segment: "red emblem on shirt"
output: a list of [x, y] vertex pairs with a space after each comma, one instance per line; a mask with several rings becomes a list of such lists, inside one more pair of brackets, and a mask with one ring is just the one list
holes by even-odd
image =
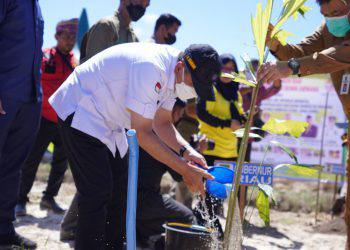
[[160, 83], [158, 81], [155, 86], [155, 90], [157, 94], [158, 93], [159, 94], [161, 90], [162, 87]]

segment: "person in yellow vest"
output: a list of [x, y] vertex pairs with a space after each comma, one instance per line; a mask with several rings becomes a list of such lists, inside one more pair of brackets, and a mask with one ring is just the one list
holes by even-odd
[[[199, 124], [199, 128], [200, 134], [205, 135], [207, 139], [213, 141], [213, 147], [210, 147], [206, 150], [203, 153], [209, 166], [213, 166], [215, 160], [223, 160], [232, 161], [236, 159], [238, 155], [237, 144], [238, 141], [236, 137], [232, 132], [240, 128], [245, 121], [245, 117], [242, 105], [243, 102], [242, 97], [239, 92], [239, 84], [234, 82], [230, 79], [221, 77], [215, 84], [214, 90], [216, 100], [214, 101], [199, 100], [197, 106], [197, 113]], [[237, 65], [234, 56], [230, 54], [224, 54], [220, 56], [223, 66], [222, 71], [227, 73], [238, 72]]]
[[[235, 161], [238, 155], [238, 140], [232, 132], [242, 127], [246, 120], [246, 119], [243, 109], [243, 102], [242, 97], [239, 92], [239, 84], [230, 79], [221, 77], [214, 85], [215, 101], [211, 101], [199, 99], [197, 103], [197, 115], [199, 123], [199, 132], [200, 136], [205, 136], [207, 140], [212, 142], [204, 152], [202, 152], [207, 162], [208, 166], [213, 166], [216, 160]], [[219, 221], [216, 215], [221, 213], [222, 206], [222, 202], [207, 194], [205, 201], [207, 207], [211, 218], [214, 222], [215, 227], [219, 234], [219, 238], [223, 238], [223, 231]], [[220, 56], [222, 64], [222, 72], [230, 73], [234, 72], [238, 73], [238, 69], [236, 61], [233, 55], [229, 54], [224, 54]], [[196, 217], [198, 217], [199, 223], [201, 223], [201, 217], [198, 212], [195, 211]]]

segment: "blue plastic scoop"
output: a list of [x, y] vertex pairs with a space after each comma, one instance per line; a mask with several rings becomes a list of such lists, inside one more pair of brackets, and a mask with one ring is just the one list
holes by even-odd
[[206, 189], [209, 194], [217, 198], [222, 199], [226, 199], [232, 187], [232, 184], [234, 176], [234, 171], [228, 168], [224, 167], [211, 167], [208, 171], [211, 175], [215, 177], [215, 180], [207, 180], [206, 183]]

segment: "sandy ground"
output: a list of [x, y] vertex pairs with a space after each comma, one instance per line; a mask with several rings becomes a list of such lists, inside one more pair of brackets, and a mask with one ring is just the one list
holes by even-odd
[[345, 233], [345, 225], [341, 218], [336, 218], [332, 221], [329, 215], [321, 214], [316, 228], [314, 225], [314, 214], [299, 214], [288, 212], [282, 212], [272, 211], [271, 216], [271, 228], [266, 228], [262, 227], [262, 224], [256, 212], [252, 219], [252, 224], [244, 231], [245, 233], [243, 244], [247, 250], [260, 249], [268, 250], [273, 249], [299, 249], [336, 250], [340, 250], [345, 249], [345, 244], [346, 240]]
[[[16, 223], [16, 228], [18, 232], [31, 239], [37, 242], [39, 250], [57, 250], [74, 249], [70, 244], [60, 242], [59, 237], [60, 224], [63, 216], [54, 214], [55, 213], [40, 210], [39, 205], [42, 194], [46, 184], [41, 182], [35, 182], [35, 183], [30, 194], [30, 202], [27, 206], [27, 216], [19, 218]], [[75, 193], [75, 188], [73, 184], [68, 184], [64, 183], [61, 188], [58, 196], [57, 201], [63, 208], [67, 209]]]
[[[329, 215], [321, 214], [317, 227], [314, 226], [314, 215], [298, 213], [273, 211], [271, 213], [271, 228], [264, 228], [262, 223], [258, 217], [256, 209], [252, 214], [251, 225], [245, 230], [244, 245], [244, 249], [251, 250], [257, 249], [261, 250], [284, 249], [309, 249], [326, 250], [330, 249], [339, 250], [344, 249], [346, 239], [345, 236], [345, 228], [344, 224], [340, 218], [332, 220]], [[71, 245], [67, 243], [63, 243], [59, 241], [59, 230], [62, 217], [39, 209], [39, 205], [41, 193], [45, 186], [42, 182], [36, 182], [32, 190], [30, 197], [31, 203], [27, 206], [28, 216], [20, 219], [16, 222], [18, 232], [34, 240], [38, 243], [40, 250], [72, 249]], [[63, 184], [57, 200], [64, 208], [68, 208], [70, 202], [74, 194], [75, 189], [73, 184]]]

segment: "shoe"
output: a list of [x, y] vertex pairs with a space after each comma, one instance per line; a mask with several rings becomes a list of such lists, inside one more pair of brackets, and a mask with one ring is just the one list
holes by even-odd
[[74, 241], [75, 239], [75, 233], [71, 231], [67, 231], [62, 229], [60, 231], [60, 241], [64, 242], [69, 241]]
[[40, 209], [43, 210], [52, 210], [54, 213], [59, 214], [64, 214], [65, 210], [60, 207], [56, 202], [54, 198], [47, 198], [43, 197], [40, 203]]
[[30, 250], [35, 249], [37, 248], [37, 244], [34, 242], [28, 239], [27, 239], [20, 235], [16, 233], [8, 235], [0, 235], [0, 249], [11, 249]]
[[26, 207], [26, 203], [18, 203], [15, 207], [15, 213], [16, 217], [23, 217], [27, 215]]

